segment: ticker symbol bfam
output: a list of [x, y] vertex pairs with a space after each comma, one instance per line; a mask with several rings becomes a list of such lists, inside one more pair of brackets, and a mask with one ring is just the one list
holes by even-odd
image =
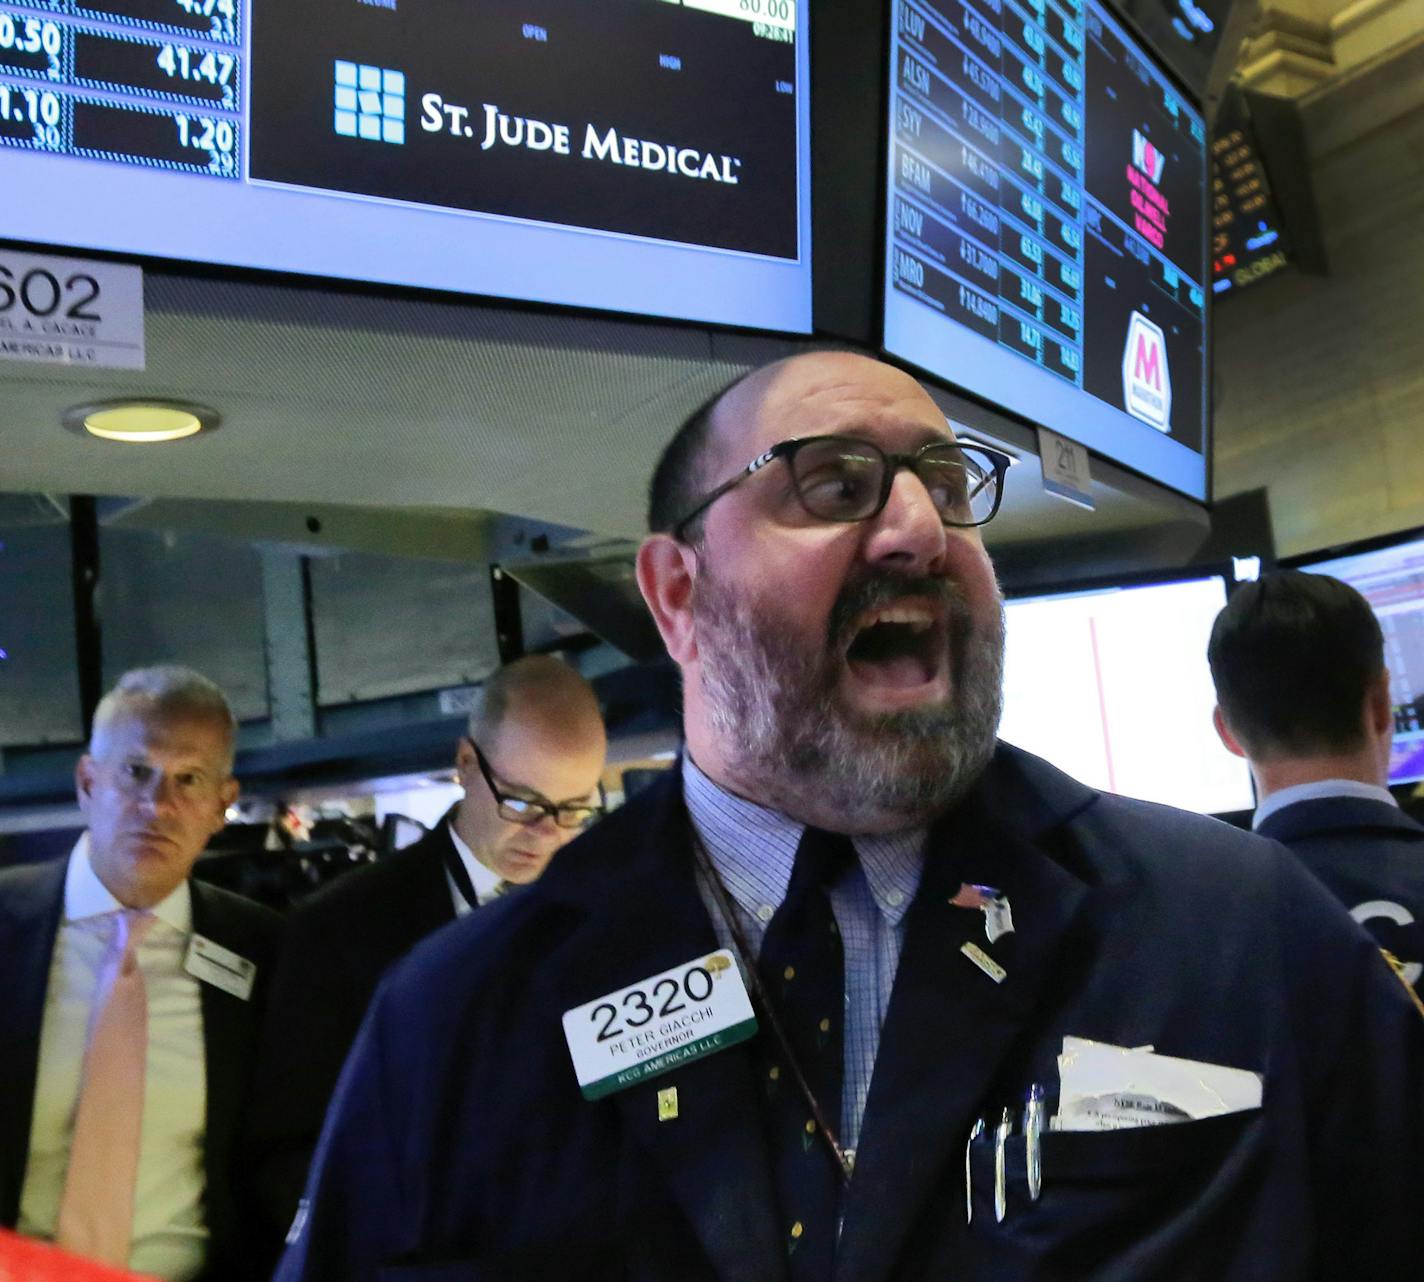
[[1124, 406], [1128, 413], [1164, 433], [1170, 431], [1171, 383], [1166, 342], [1162, 328], [1135, 310], [1131, 315], [1122, 363]]
[[334, 130], [338, 135], [400, 145], [405, 144], [405, 75], [400, 71], [340, 60], [334, 62]]
[[1135, 230], [1159, 250], [1164, 249], [1170, 205], [1159, 189], [1166, 163], [1166, 156], [1139, 130], [1134, 129], [1133, 134], [1131, 163], [1127, 168], [1127, 177], [1132, 189], [1130, 199]]

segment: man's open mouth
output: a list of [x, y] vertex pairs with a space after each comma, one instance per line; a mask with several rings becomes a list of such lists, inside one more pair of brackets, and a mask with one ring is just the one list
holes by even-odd
[[853, 678], [864, 685], [898, 691], [911, 691], [948, 677], [947, 623], [943, 607], [924, 600], [902, 600], [867, 610], [854, 621], [851, 639], [845, 653], [848, 668]]

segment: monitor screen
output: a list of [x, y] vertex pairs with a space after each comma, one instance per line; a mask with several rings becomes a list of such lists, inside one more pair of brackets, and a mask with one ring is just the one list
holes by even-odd
[[1198, 499], [1207, 497], [1207, 441], [1205, 191], [1207, 136], [1202, 118], [1124, 27], [1096, 0], [894, 0], [883, 346], [892, 353], [1011, 413], [1071, 438], [1100, 454]]
[[810, 330], [807, 0], [603, 0], [229, 0], [0, 0], [0, 188], [5, 194], [3, 233], [18, 240], [795, 332]]
[[1282, 216], [1274, 197], [1245, 97], [1238, 89], [1225, 94], [1215, 118], [1211, 148], [1212, 195], [1211, 242], [1213, 293], [1219, 297], [1266, 278], [1287, 266], [1290, 255]]
[[1009, 600], [1006, 605], [1007, 627], [1003, 717], [999, 737], [1043, 757], [1091, 787], [1205, 813], [1250, 810], [1254, 803], [1248, 766], [1222, 746], [1211, 720], [1216, 696], [1205, 654], [1212, 624], [1226, 601], [1225, 579], [1215, 576], [1202, 579]]
[[1424, 780], [1424, 535], [1381, 548], [1323, 559], [1294, 561], [1298, 569], [1326, 574], [1349, 583], [1370, 602], [1383, 632], [1386, 665], [1390, 673], [1395, 730], [1390, 766], [1390, 784], [1405, 784]]

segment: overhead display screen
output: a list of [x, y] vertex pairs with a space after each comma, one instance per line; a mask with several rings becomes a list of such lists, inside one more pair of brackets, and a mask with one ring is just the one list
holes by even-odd
[[986, 400], [1198, 499], [1206, 498], [1207, 468], [1205, 183], [1207, 140], [1203, 120], [1113, 16], [1092, 0], [895, 0], [887, 184], [884, 349]]
[[1272, 193], [1243, 94], [1231, 92], [1224, 97], [1216, 118], [1212, 143], [1212, 290], [1219, 296], [1257, 282], [1287, 266], [1289, 249], [1283, 234], [1283, 220]]
[[3, 233], [17, 240], [294, 272], [795, 332], [811, 329], [806, 0], [424, 0], [0, 0], [0, 186], [7, 194]]

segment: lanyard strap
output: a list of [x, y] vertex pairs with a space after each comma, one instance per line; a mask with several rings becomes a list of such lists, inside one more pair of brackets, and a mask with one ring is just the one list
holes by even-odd
[[854, 1153], [841, 1145], [836, 1130], [829, 1123], [820, 1102], [807, 1081], [760, 976], [751, 949], [738, 921], [730, 895], [699, 835], [694, 829], [693, 838], [698, 864], [707, 879], [744, 971], [750, 979], [753, 996], [771, 1028], [821, 1134], [830, 1148], [844, 1185], [848, 1185], [853, 1171]]
[[447, 832], [444, 847], [445, 865], [457, 892], [472, 911], [480, 906], [478, 896], [468, 871], [452, 839]]

